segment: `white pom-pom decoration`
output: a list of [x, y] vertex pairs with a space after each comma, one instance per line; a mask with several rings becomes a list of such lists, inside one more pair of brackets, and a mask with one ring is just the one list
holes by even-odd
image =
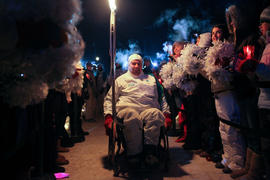
[[209, 80], [213, 81], [216, 83], [218, 82], [231, 81], [231, 74], [226, 70], [219, 64], [218, 64], [215, 62], [219, 59], [224, 59], [224, 58], [232, 60], [232, 58], [234, 54], [234, 45], [228, 42], [226, 42], [216, 41], [213, 46], [208, 49], [205, 59], [204, 71], [205, 71], [207, 75]]
[[169, 89], [173, 86], [173, 77], [172, 79], [173, 71], [173, 63], [171, 62], [166, 63], [168, 64], [163, 65], [160, 71], [160, 75], [162, 80], [163, 80], [163, 83], [162, 84], [164, 88]]

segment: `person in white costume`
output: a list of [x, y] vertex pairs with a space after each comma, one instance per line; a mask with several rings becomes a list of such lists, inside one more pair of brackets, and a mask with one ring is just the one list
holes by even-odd
[[[138, 159], [138, 157], [143, 151], [154, 152], [159, 142], [160, 127], [164, 125], [167, 127], [171, 125], [170, 113], [169, 108], [164, 96], [160, 92], [157, 82], [154, 76], [144, 74], [142, 70], [142, 57], [137, 54], [132, 54], [128, 60], [128, 71], [124, 74], [118, 77], [115, 81], [115, 91], [116, 107], [117, 117], [122, 118], [125, 127], [123, 131], [127, 146], [127, 154], [130, 159]], [[111, 128], [113, 119], [112, 118], [112, 89], [110, 89], [105, 98], [104, 103], [104, 112], [106, 133]], [[144, 142], [143, 142], [142, 129], [144, 132]], [[155, 153], [149, 153], [152, 158]]]

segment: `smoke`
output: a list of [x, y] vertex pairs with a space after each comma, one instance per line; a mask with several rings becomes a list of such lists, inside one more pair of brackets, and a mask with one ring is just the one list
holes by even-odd
[[206, 32], [210, 32], [211, 28], [210, 21], [209, 19], [201, 19], [190, 16], [188, 12], [181, 11], [181, 13], [186, 13], [180, 18], [175, 18], [180, 15], [176, 14], [180, 11], [176, 10], [169, 9], [162, 12], [160, 16], [154, 23], [154, 27], [159, 27], [162, 25], [167, 23], [168, 27], [168, 40], [163, 43], [163, 52], [156, 52], [156, 58], [159, 62], [161, 61], [168, 60], [168, 56], [173, 53], [172, 52], [172, 46], [170, 42], [179, 41], [187, 41], [193, 43], [195, 42], [195, 34], [200, 34]]
[[168, 23], [168, 25], [172, 25], [173, 23], [173, 18], [176, 14], [179, 11], [175, 9], [174, 10], [170, 9], [169, 10], [165, 10], [157, 20], [155, 21], [154, 26], [157, 26], [158, 27], [165, 23]]
[[167, 42], [165, 42], [161, 45], [163, 45], [163, 52], [157, 52], [156, 55], [156, 59], [159, 61], [167, 60], [169, 55], [172, 54], [172, 45], [171, 43], [166, 41]]
[[172, 27], [171, 26], [172, 33], [168, 36], [170, 40], [175, 41], [192, 41], [194, 34], [199, 33], [210, 32], [211, 28], [210, 30], [211, 25], [210, 24], [210, 20], [207, 19], [203, 20], [191, 17], [192, 16], [188, 15], [187, 16], [181, 19], [177, 19]]
[[119, 49], [116, 53], [116, 63], [117, 63], [121, 64], [123, 69], [127, 69], [128, 67], [128, 57], [132, 54], [136, 53], [138, 54], [142, 54], [141, 48], [140, 47], [136, 41], [135, 42], [133, 41], [129, 41], [129, 46], [128, 44], [129, 48], [127, 49]]

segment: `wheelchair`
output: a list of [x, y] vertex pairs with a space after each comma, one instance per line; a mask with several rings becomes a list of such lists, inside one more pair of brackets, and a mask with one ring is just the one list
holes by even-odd
[[[126, 151], [127, 148], [124, 136], [123, 130], [125, 127], [123, 123], [123, 119], [117, 118], [116, 118], [115, 122], [113, 122], [111, 131], [110, 132], [109, 136], [108, 153], [108, 159], [111, 165], [112, 165], [113, 171], [115, 177], [118, 177], [120, 173], [124, 174], [129, 170], [125, 170], [121, 167], [120, 163], [121, 159], [125, 159], [126, 162], [127, 158]], [[163, 168], [161, 169], [166, 172], [168, 171], [168, 163], [170, 158], [169, 155], [169, 144], [168, 140], [167, 129], [163, 125], [160, 129], [160, 134], [159, 141], [157, 149], [157, 156], [159, 160], [160, 164], [159, 168]], [[140, 172], [147, 172], [152, 170], [144, 167], [137, 171]], [[144, 133], [142, 129], [143, 136], [142, 136], [144, 139]]]

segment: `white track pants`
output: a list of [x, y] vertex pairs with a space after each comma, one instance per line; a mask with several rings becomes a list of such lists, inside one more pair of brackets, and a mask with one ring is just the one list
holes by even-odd
[[[153, 108], [147, 109], [139, 113], [135, 110], [131, 108], [126, 108], [118, 112], [117, 116], [124, 119], [124, 125], [125, 127], [123, 131], [127, 146], [127, 154], [130, 155], [134, 155], [142, 152], [143, 148], [143, 144], [158, 145], [159, 141], [160, 131], [160, 127], [164, 125], [165, 118], [163, 114], [159, 109]], [[142, 135], [143, 131], [143, 128], [144, 128], [144, 143], [142, 142], [143, 138]], [[144, 127], [143, 126], [143, 123], [145, 123]]]

